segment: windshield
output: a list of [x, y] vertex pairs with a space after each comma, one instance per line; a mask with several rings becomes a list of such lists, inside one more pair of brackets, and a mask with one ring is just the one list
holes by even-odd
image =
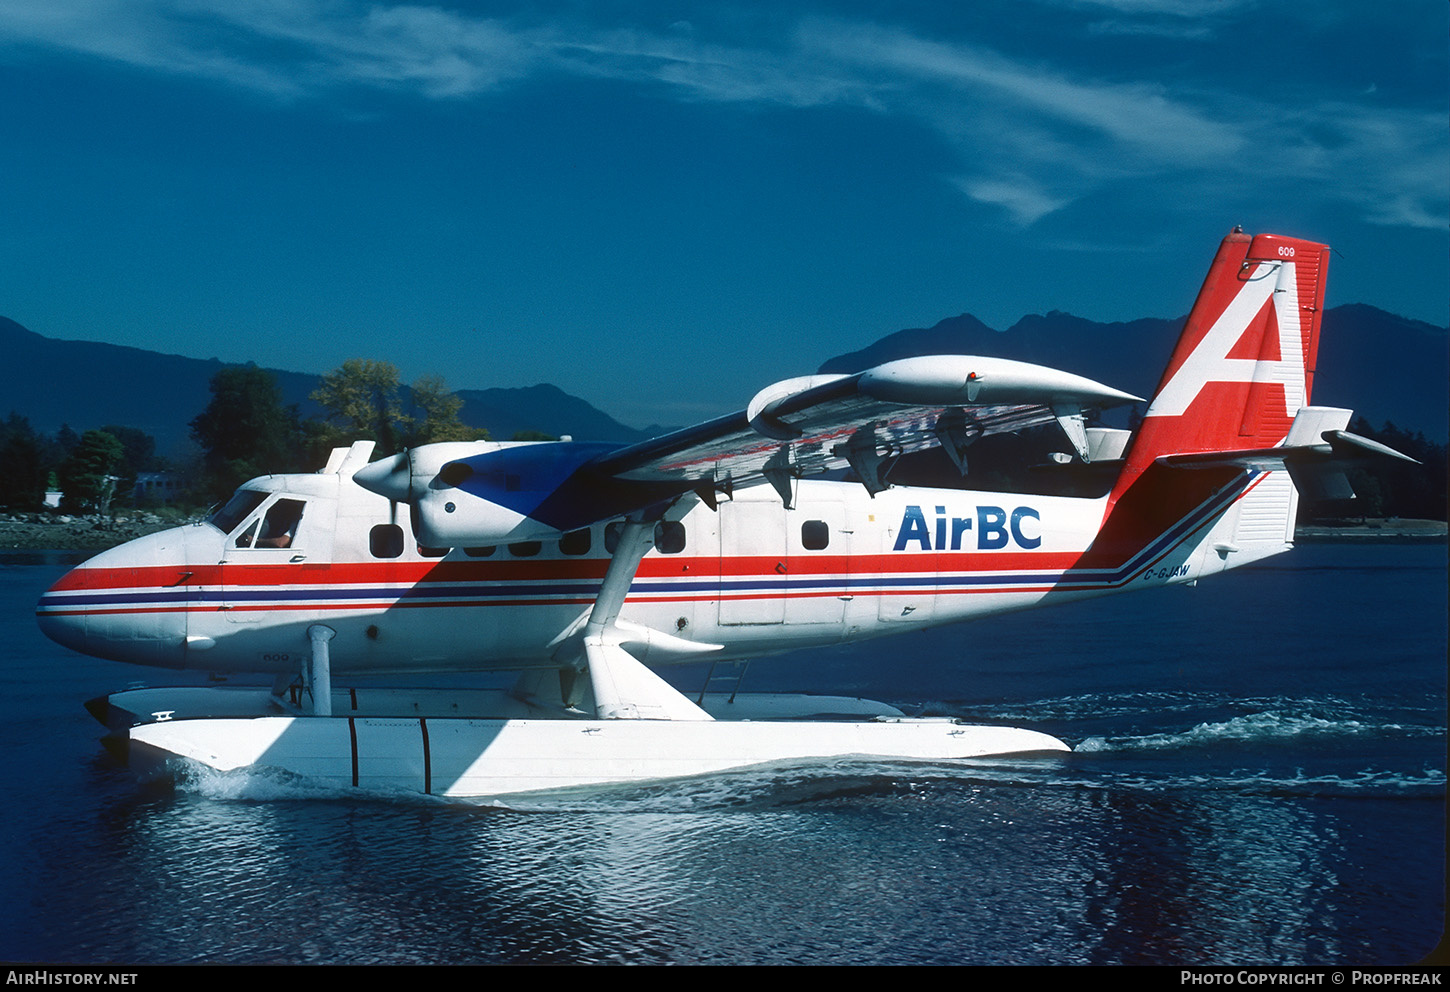
[[231, 499], [217, 512], [208, 521], [224, 533], [229, 533], [267, 498], [268, 493], [242, 489], [235, 492]]

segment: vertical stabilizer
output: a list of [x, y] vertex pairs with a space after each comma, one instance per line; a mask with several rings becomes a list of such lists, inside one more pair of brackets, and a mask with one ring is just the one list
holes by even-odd
[[1201, 459], [1201, 467], [1174, 467], [1164, 457], [1272, 449], [1284, 442], [1312, 390], [1327, 271], [1328, 246], [1275, 235], [1249, 236], [1235, 229], [1222, 242], [1142, 422], [1131, 440], [1098, 538], [1078, 562], [1078, 568], [1112, 569], [1117, 578], [1162, 576], [1167, 581], [1189, 581], [1202, 574], [1246, 563], [1291, 547], [1298, 495], [1288, 472], [1227, 460]]
[[1299, 409], [1310, 401], [1324, 298], [1329, 248], [1321, 244], [1273, 235], [1250, 236], [1236, 231], [1223, 240], [1144, 419], [1129, 448], [1117, 490], [1120, 495], [1160, 455], [1273, 447], [1284, 440]]

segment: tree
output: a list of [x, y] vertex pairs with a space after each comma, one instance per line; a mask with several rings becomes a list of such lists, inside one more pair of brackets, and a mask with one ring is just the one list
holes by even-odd
[[34, 510], [39, 508], [43, 502], [48, 476], [43, 460], [41, 439], [31, 427], [26, 418], [12, 411], [6, 422], [0, 426], [0, 505], [13, 509]]
[[445, 381], [441, 376], [429, 375], [418, 378], [411, 387], [412, 404], [415, 411], [407, 441], [407, 446], [446, 441], [468, 441], [489, 437], [486, 431], [466, 426], [459, 417], [464, 401], [447, 389]]
[[117, 481], [115, 473], [125, 454], [120, 442], [110, 434], [99, 430], [88, 430], [82, 436], [74, 450], [59, 470], [59, 479], [64, 495], [64, 507], [82, 512], [92, 512], [104, 515], [109, 512]]
[[156, 442], [154, 437], [139, 428], [121, 425], [104, 425], [101, 430], [115, 437], [122, 447], [123, 456], [114, 469], [114, 474], [118, 477], [117, 492], [128, 496], [134, 492], [137, 477], [140, 472], [157, 471], [162, 467], [162, 462], [156, 455]]
[[389, 362], [364, 359], [350, 359], [325, 376], [310, 397], [327, 411], [327, 420], [332, 428], [331, 439], [334, 445], [348, 444], [359, 439], [374, 439], [381, 455], [393, 454], [401, 450], [409, 421], [402, 412], [398, 369]]
[[55, 443], [59, 447], [62, 459], [70, 456], [80, 442], [80, 437], [67, 423], [63, 423], [55, 436]]
[[100, 429], [116, 438], [122, 445], [124, 457], [121, 467], [132, 476], [139, 472], [161, 470], [162, 462], [156, 454], [156, 440], [152, 435], [138, 428], [122, 425], [104, 424]]
[[1427, 440], [1422, 433], [1402, 430], [1390, 421], [1377, 430], [1361, 416], [1350, 423], [1350, 432], [1382, 443], [1416, 460], [1419, 464], [1385, 457], [1368, 457], [1349, 472], [1349, 480], [1358, 498], [1351, 501], [1325, 501], [1307, 504], [1302, 515], [1306, 517], [1396, 517], [1445, 520], [1447, 510], [1447, 446]]
[[345, 445], [361, 439], [375, 439], [380, 455], [387, 455], [415, 445], [440, 441], [471, 440], [487, 436], [486, 432], [466, 426], [458, 417], [463, 401], [450, 391], [440, 376], [423, 376], [410, 388], [410, 412], [406, 412], [397, 366], [385, 361], [352, 358], [325, 376], [311, 398], [327, 411], [327, 428], [323, 436], [330, 446]]
[[205, 480], [203, 486], [210, 498], [223, 498], [244, 481], [263, 474], [300, 470], [301, 434], [295, 409], [284, 407], [281, 392], [272, 373], [252, 365], [223, 368], [210, 382], [212, 398], [207, 408], [190, 423], [192, 436], [204, 451]]

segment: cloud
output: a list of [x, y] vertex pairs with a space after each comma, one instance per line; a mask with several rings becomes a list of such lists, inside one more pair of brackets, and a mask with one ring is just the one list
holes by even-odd
[[1054, 66], [1014, 59], [981, 46], [924, 39], [898, 29], [815, 23], [809, 34], [809, 46], [879, 81], [875, 99], [896, 114], [917, 117], [953, 145], [970, 169], [953, 181], [973, 201], [1001, 206], [1016, 225], [1027, 226], [1111, 181], [1214, 169], [1243, 152], [1247, 140], [1240, 122], [1218, 116], [1208, 100], [1201, 105], [1169, 93], [1160, 83], [1103, 81], [1074, 75]]
[[1447, 182], [1447, 165], [1450, 161], [1450, 138], [1442, 113], [1349, 104], [1342, 102], [1325, 102], [1309, 108], [1286, 111], [1267, 131], [1279, 136], [1277, 166], [1320, 186], [1326, 197], [1353, 204], [1367, 221], [1385, 226], [1444, 230], [1450, 221], [1450, 186]]
[[336, 0], [238, 0], [224, 4], [180, 0], [34, 0], [0, 6], [0, 39], [102, 58], [157, 72], [210, 79], [273, 95], [309, 96], [343, 84], [407, 89], [435, 98], [478, 94], [536, 71], [547, 60], [549, 39], [490, 20], [466, 17], [434, 7], [365, 5]]
[[[543, 40], [493, 21], [465, 18], [432, 7], [370, 7], [361, 17], [336, 20], [312, 19], [295, 25], [280, 21], [272, 21], [270, 36], [307, 45], [316, 53], [319, 82], [415, 89], [428, 97], [463, 97], [485, 92], [536, 71], [547, 50]], [[289, 4], [289, 8], [305, 9], [306, 4]]]
[[1051, 196], [1026, 179], [1018, 177], [1013, 179], [961, 178], [957, 183], [964, 193], [974, 200], [1006, 209], [1017, 224], [1024, 227], [1029, 226], [1048, 214], [1058, 210], [1069, 202], [1066, 198]]
[[[1007, 105], [1014, 114], [1025, 114], [1028, 122], [1047, 119], [1158, 158], [1199, 161], [1206, 155], [1236, 150], [1241, 140], [1233, 129], [1184, 102], [1169, 97], [1161, 85], [1145, 83], [1107, 83], [1072, 78], [1047, 66], [1019, 62], [974, 46], [928, 41], [900, 31], [843, 28], [817, 33], [816, 43], [840, 58], [891, 74], [898, 92], [903, 81], [938, 85], [958, 109], [956, 115], [964, 127], [980, 108]], [[931, 115], [940, 118], [940, 106]]]
[[1238, 7], [1256, 4], [1259, 0], [1063, 0], [1065, 5], [1092, 9], [1104, 8], [1120, 14], [1140, 16], [1147, 15], [1167, 15], [1184, 18], [1195, 19], [1220, 13]]
[[[14, 0], [0, 7], [0, 41], [113, 61], [154, 72], [207, 79], [289, 100], [324, 99], [340, 88], [384, 89], [432, 100], [468, 100], [544, 76], [627, 81], [672, 99], [807, 109], [831, 104], [918, 123], [955, 151], [961, 166], [944, 179], [975, 203], [997, 206], [1015, 224], [1028, 226], [1111, 184], [1190, 197], [1222, 185], [1253, 186], [1268, 176], [1296, 175], [1319, 185], [1319, 196], [1353, 204], [1377, 224], [1441, 228], [1448, 222], [1443, 179], [1448, 146], [1442, 118], [1376, 104], [1312, 103], [1258, 84], [1258, 75], [1227, 71], [1190, 85], [1163, 66], [1115, 67], [1111, 76], [1086, 71], [1072, 39], [1032, 58], [1010, 55], [981, 38], [835, 18], [713, 10], [710, 19], [645, 26], [534, 15], [532, 20], [481, 17], [434, 5], [332, 0]], [[1068, 8], [1112, 13], [1124, 32], [1170, 23], [1181, 37], [1211, 20], [1220, 27], [1248, 4], [1214, 0], [1056, 0]], [[1096, 27], [1083, 25], [1082, 45]]]

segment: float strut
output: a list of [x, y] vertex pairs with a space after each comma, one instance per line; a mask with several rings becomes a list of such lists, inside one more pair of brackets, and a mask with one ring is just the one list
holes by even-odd
[[311, 644], [311, 650], [304, 672], [306, 687], [312, 699], [312, 715], [317, 716], [332, 716], [330, 673], [330, 657], [329, 642], [335, 635], [336, 631], [326, 625], [314, 624], [307, 631]]

